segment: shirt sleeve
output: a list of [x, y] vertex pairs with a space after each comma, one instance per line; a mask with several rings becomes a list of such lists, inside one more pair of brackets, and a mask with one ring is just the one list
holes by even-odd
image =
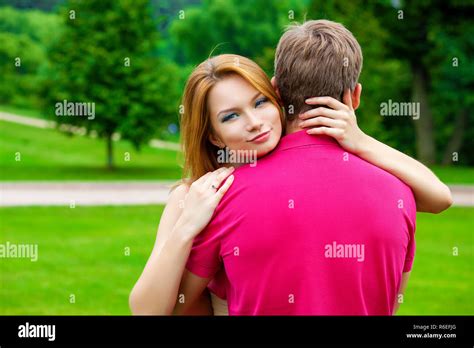
[[415, 237], [416, 223], [416, 203], [412, 192], [410, 189], [410, 193], [406, 200], [408, 204], [406, 208], [406, 218], [409, 237], [409, 240], [406, 253], [405, 261], [403, 269], [403, 272], [410, 272], [413, 265], [416, 247]]
[[213, 220], [209, 224], [200, 234], [195, 237], [193, 244], [186, 266], [189, 271], [200, 277], [207, 278], [213, 277], [221, 267], [220, 250], [220, 238], [222, 226], [221, 225], [218, 218], [214, 216]]

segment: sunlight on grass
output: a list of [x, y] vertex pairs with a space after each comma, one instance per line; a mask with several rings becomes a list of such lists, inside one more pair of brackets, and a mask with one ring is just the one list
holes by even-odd
[[68, 135], [52, 129], [39, 129], [0, 121], [0, 180], [144, 180], [154, 180], [169, 179], [173, 180], [181, 176], [181, 169], [179, 165], [180, 155], [175, 151], [152, 148], [148, 146], [143, 146], [140, 152], [136, 151], [130, 143], [123, 141], [114, 142], [114, 160], [117, 168], [113, 170], [106, 169], [106, 148], [103, 140], [86, 137]]

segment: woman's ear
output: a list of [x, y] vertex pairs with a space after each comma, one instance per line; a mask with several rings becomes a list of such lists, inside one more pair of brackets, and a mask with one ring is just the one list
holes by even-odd
[[214, 145], [220, 148], [224, 148], [225, 146], [216, 135], [212, 132], [211, 132], [208, 139]]

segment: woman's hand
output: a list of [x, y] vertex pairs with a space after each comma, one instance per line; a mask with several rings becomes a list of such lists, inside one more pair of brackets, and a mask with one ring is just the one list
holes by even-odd
[[299, 124], [301, 128], [308, 128], [307, 134], [324, 134], [335, 138], [344, 149], [356, 155], [370, 163], [394, 175], [411, 187], [415, 196], [417, 211], [424, 212], [438, 213], [450, 207], [453, 202], [450, 189], [438, 179], [430, 169], [414, 159], [388, 146], [365, 134], [359, 129], [352, 105], [350, 91], [346, 91], [343, 98], [344, 104], [331, 97], [317, 97], [308, 99], [306, 103], [310, 105], [324, 105], [328, 107], [318, 107], [304, 113], [299, 116], [303, 122]]
[[183, 230], [187, 238], [192, 239], [204, 229], [210, 221], [213, 214], [218, 204], [233, 182], [234, 176], [230, 175], [234, 169], [233, 167], [223, 167], [204, 175], [193, 183], [190, 187], [188, 192], [184, 200], [183, 212], [179, 220], [179, 224], [189, 227]]
[[341, 146], [348, 151], [357, 154], [362, 148], [367, 136], [357, 125], [357, 119], [352, 106], [352, 102], [349, 89], [345, 91], [343, 99], [343, 103], [331, 97], [316, 97], [307, 99], [306, 103], [310, 105], [324, 105], [328, 107], [321, 106], [299, 115], [299, 119], [303, 121], [298, 125], [302, 128], [309, 128], [307, 131], [308, 134], [322, 134], [330, 136], [336, 139]]

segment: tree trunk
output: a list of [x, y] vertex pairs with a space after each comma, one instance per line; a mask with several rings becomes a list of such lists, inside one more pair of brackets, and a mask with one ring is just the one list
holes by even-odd
[[113, 159], [113, 145], [112, 134], [108, 134], [106, 137], [107, 147], [107, 169], [112, 169], [114, 168]]
[[459, 153], [460, 148], [461, 148], [465, 130], [467, 117], [467, 110], [465, 109], [460, 112], [455, 122], [455, 127], [452, 135], [445, 150], [443, 157], [442, 164], [445, 165], [449, 165], [453, 163], [453, 153], [455, 152]]
[[428, 98], [427, 89], [427, 78], [426, 74], [421, 67], [414, 67], [413, 70], [414, 77], [412, 95], [412, 102], [420, 102], [420, 114], [418, 119], [413, 121], [415, 126], [416, 136], [416, 146], [418, 159], [425, 164], [435, 164], [436, 159], [435, 145], [433, 127], [433, 120]]

